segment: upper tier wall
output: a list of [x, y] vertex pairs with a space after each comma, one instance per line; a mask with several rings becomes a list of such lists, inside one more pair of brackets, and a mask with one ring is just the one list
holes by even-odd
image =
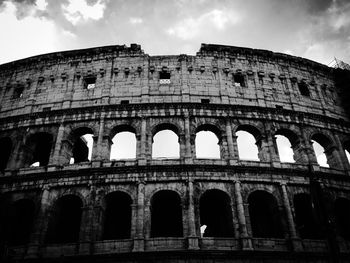
[[[181, 55], [173, 56], [150, 56], [144, 53], [139, 45], [133, 44], [129, 47], [123, 46], [112, 46], [54, 53], [38, 56], [0, 65], [0, 117], [5, 117], [38, 112], [62, 109], [125, 103], [167, 103], [182, 102], [242, 105], [270, 108], [282, 107], [289, 110], [318, 114], [348, 120], [340, 101], [339, 91], [335, 86], [331, 69], [323, 65], [304, 59], [283, 54], [245, 48], [203, 44], [196, 56]], [[170, 73], [170, 80], [160, 81], [160, 72]], [[301, 94], [300, 87], [304, 83], [310, 95]], [[94, 88], [86, 89], [89, 79], [96, 82]], [[235, 79], [236, 74], [242, 76]]]

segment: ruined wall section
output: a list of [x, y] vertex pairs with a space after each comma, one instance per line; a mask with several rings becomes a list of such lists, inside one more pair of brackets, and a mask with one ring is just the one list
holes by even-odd
[[[0, 65], [0, 87], [1, 113], [3, 117], [53, 110], [125, 103], [135, 104], [144, 103], [201, 103], [222, 104], [276, 108], [330, 116], [328, 117], [347, 119], [343, 109], [340, 105], [339, 91], [335, 88], [331, 70], [325, 66], [303, 59], [267, 51], [230, 47], [223, 50], [214, 45], [203, 45], [196, 56], [181, 55], [177, 56], [150, 56], [143, 53], [140, 46], [134, 45], [130, 47], [116, 46], [49, 54]], [[90, 77], [96, 78], [95, 88], [87, 89], [85, 80]], [[160, 83], [160, 72], [170, 73], [170, 80], [164, 84]], [[301, 95], [299, 88], [300, 83], [305, 83], [309, 92], [309, 96]], [[243, 80], [241, 84], [236, 83], [234, 75], [240, 75]]]

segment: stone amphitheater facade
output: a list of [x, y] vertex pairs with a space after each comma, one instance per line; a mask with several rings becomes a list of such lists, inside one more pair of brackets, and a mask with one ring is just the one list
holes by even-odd
[[[46, 54], [0, 65], [0, 243], [2, 260], [12, 262], [260, 262], [348, 262], [350, 257], [350, 167], [345, 151], [350, 151], [350, 121], [344, 105], [344, 100], [333, 69], [306, 59], [263, 50], [226, 46], [203, 44], [196, 55], [152, 56], [145, 54], [138, 44], [129, 46], [110, 46]], [[178, 136], [179, 158], [152, 158], [153, 137], [161, 130], [170, 130]], [[136, 138], [136, 159], [110, 160], [113, 135], [125, 131], [134, 133]], [[195, 137], [199, 131], [212, 131], [218, 138], [221, 157], [216, 159], [196, 158]], [[246, 131], [254, 136], [259, 152], [259, 162], [239, 159], [236, 131]], [[275, 135], [282, 135], [290, 140], [294, 154], [294, 163], [280, 162]], [[311, 140], [318, 142], [324, 148], [329, 168], [318, 165]], [[87, 160], [87, 147], [80, 138], [85, 133], [93, 135], [92, 158]], [[199, 230], [203, 224], [207, 226], [206, 233]]]

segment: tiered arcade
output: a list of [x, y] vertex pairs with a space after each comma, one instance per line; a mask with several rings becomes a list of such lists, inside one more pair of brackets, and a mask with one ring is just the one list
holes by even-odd
[[[350, 119], [343, 106], [341, 87], [337, 86], [333, 69], [309, 60], [264, 50], [204, 44], [196, 55], [150, 56], [144, 53], [137, 44], [129, 46], [111, 46], [46, 54], [0, 65], [0, 253], [3, 260], [21, 262], [120, 262], [257, 262], [263, 260], [278, 262], [348, 262], [350, 255], [350, 167], [346, 154], [350, 149]], [[175, 134], [178, 142], [178, 155], [173, 158], [155, 158], [152, 153], [155, 136], [165, 129]], [[114, 136], [124, 132], [132, 133], [135, 139], [135, 159], [111, 159]], [[197, 158], [196, 134], [207, 130], [216, 136], [220, 158]], [[258, 161], [241, 159], [237, 136], [238, 131], [245, 131], [254, 137], [258, 153]], [[288, 139], [294, 154], [294, 162], [281, 162], [275, 135], [281, 135]], [[313, 141], [323, 146], [329, 168], [318, 164], [313, 146]], [[86, 134], [93, 139], [90, 158]]]

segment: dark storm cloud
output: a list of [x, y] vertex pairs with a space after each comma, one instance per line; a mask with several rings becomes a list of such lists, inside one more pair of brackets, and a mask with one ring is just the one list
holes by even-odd
[[306, 0], [308, 1], [301, 0], [301, 2], [305, 2], [303, 3], [307, 6], [308, 12], [309, 12], [313, 14], [318, 14], [324, 12], [332, 5], [333, 1], [334, 0]]

